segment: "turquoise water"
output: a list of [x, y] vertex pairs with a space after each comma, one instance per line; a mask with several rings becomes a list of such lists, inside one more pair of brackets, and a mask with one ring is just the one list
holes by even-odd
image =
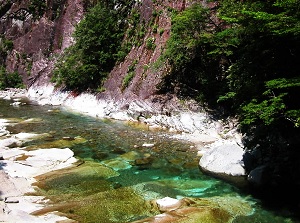
[[[185, 197], [202, 198], [222, 197], [227, 198], [238, 198], [249, 203], [253, 211], [246, 216], [235, 217], [234, 222], [299, 222], [290, 217], [290, 213], [286, 210], [272, 210], [261, 205], [260, 201], [244, 193], [234, 186], [203, 174], [198, 167], [198, 159], [196, 153], [190, 143], [173, 139], [168, 132], [154, 132], [141, 127], [118, 121], [96, 119], [79, 114], [69, 112], [59, 107], [41, 106], [27, 104], [19, 107], [10, 106], [10, 101], [0, 100], [0, 118], [20, 118], [20, 120], [35, 119], [36, 121], [25, 124], [20, 124], [7, 128], [13, 133], [26, 132], [49, 133], [48, 137], [26, 143], [27, 148], [43, 148], [60, 145], [64, 147], [69, 146], [74, 152], [76, 157], [83, 162], [82, 169], [78, 172], [71, 171], [53, 175], [39, 185], [41, 189], [38, 193], [47, 196], [57, 204], [63, 204], [67, 201], [73, 204], [72, 208], [63, 206], [58, 209], [69, 217], [76, 219], [82, 222], [94, 222], [99, 218], [103, 222], [129, 222], [158, 214], [158, 212], [143, 210], [148, 207], [145, 201], [164, 197], [181, 198]], [[143, 143], [154, 144], [154, 147], [144, 147]], [[89, 206], [89, 200], [95, 201], [97, 205]], [[79, 138], [84, 139], [78, 143], [71, 143]], [[135, 201], [129, 200], [136, 196]], [[99, 202], [102, 198], [105, 202]], [[99, 216], [91, 216], [91, 212], [95, 215]]]

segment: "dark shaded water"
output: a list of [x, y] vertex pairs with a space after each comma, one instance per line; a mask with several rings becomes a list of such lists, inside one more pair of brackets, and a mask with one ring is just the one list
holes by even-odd
[[[165, 132], [149, 132], [146, 127], [116, 121], [96, 119], [68, 112], [58, 107], [40, 106], [26, 104], [19, 107], [10, 106], [10, 101], [0, 100], [0, 118], [17, 118], [21, 120], [32, 119], [36, 121], [26, 124], [19, 124], [8, 128], [13, 133], [23, 132], [48, 133], [50, 136], [24, 144], [30, 149], [57, 147], [68, 147], [74, 151], [76, 157], [85, 162], [77, 168], [64, 171], [59, 171], [41, 178], [37, 194], [49, 197], [55, 205], [54, 209], [63, 212], [69, 217], [76, 219], [82, 222], [128, 222], [159, 214], [152, 210], [146, 201], [156, 198], [170, 197], [174, 198], [191, 197], [200, 197], [204, 198], [216, 196], [238, 198], [249, 203], [254, 211], [250, 216], [236, 218], [234, 222], [297, 222], [291, 218], [287, 217], [290, 213], [284, 210], [271, 211], [261, 207], [260, 202], [244, 194], [237, 188], [224, 182], [205, 175], [200, 172], [198, 166], [199, 159], [189, 143], [173, 139]], [[146, 143], [155, 145], [150, 147], [142, 146]]]

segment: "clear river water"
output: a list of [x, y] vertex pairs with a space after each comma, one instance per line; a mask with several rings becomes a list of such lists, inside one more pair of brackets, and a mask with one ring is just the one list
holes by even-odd
[[41, 106], [29, 104], [16, 107], [10, 105], [11, 101], [0, 100], [0, 114], [2, 119], [16, 118], [21, 120], [32, 119], [36, 121], [25, 124], [18, 124], [7, 128], [10, 132], [15, 133], [23, 132], [48, 133], [47, 137], [28, 142], [24, 145], [29, 149], [44, 148], [71, 148], [79, 160], [76, 167], [47, 174], [38, 178], [39, 182], [36, 184], [39, 188], [35, 194], [45, 196], [50, 199], [51, 207], [45, 209], [40, 212], [57, 210], [80, 222], [132, 222], [159, 214], [151, 205], [150, 200], [167, 197], [180, 199], [184, 197], [209, 199], [216, 197], [228, 202], [228, 206], [239, 200], [252, 210], [246, 214], [234, 218], [232, 222], [279, 222], [296, 222], [287, 210], [273, 210], [265, 206], [261, 202], [232, 185], [204, 174], [199, 170], [198, 163], [199, 159], [191, 143], [172, 138], [172, 134], [161, 131], [149, 131], [146, 126], [110, 120], [97, 119], [80, 114], [68, 111], [59, 107]]

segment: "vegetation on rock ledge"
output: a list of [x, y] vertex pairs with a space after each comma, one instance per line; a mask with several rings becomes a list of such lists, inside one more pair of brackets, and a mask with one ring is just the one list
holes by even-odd
[[2, 36], [0, 36], [0, 90], [4, 90], [6, 88], [12, 88], [14, 87], [18, 88], [22, 88], [24, 87], [21, 76], [17, 73], [19, 72], [13, 72], [11, 73], [7, 72], [5, 65], [5, 61], [8, 54], [12, 51], [13, 47], [13, 43], [12, 41], [7, 39]]
[[119, 58], [119, 55], [125, 55], [119, 51], [122, 51], [122, 41], [124, 37], [126, 28], [125, 16], [132, 7], [130, 1], [120, 2], [117, 10], [114, 4], [97, 4], [88, 11], [85, 17], [78, 25], [74, 34], [75, 44], [68, 48], [56, 64], [56, 68], [54, 72], [53, 81], [60, 85], [64, 84], [69, 89], [75, 89], [79, 91], [83, 91], [89, 89], [95, 89], [100, 86]]

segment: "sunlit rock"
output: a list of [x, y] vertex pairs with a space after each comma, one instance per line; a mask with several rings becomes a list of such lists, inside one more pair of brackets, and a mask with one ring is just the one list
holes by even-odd
[[17, 123], [22, 121], [22, 119], [18, 118], [10, 118], [6, 119], [0, 119], [0, 126], [4, 127], [5, 126], [13, 125]]
[[21, 146], [22, 143], [18, 140], [14, 138], [7, 138], [0, 140], [0, 148], [11, 147], [9, 148]]
[[[28, 178], [36, 176], [51, 171], [58, 169], [64, 168], [69, 166], [76, 162], [76, 159], [73, 157], [74, 153], [69, 149], [58, 149], [55, 148], [51, 149], [42, 149], [31, 151], [23, 151], [19, 154], [17, 154], [17, 150], [15, 155], [25, 154], [26, 159], [22, 160], [18, 160], [18, 162], [7, 160], [2, 161], [6, 164], [3, 168], [10, 176], [17, 177], [23, 177]], [[7, 169], [6, 166], [10, 166]]]
[[14, 102], [10, 104], [11, 106], [18, 107], [24, 103], [21, 102]]
[[149, 147], [147, 148], [151, 147], [154, 147], [155, 144], [151, 143], [145, 143], [141, 145], [144, 147]]
[[133, 120], [132, 117], [131, 117], [125, 112], [122, 111], [118, 112], [114, 112], [109, 114], [109, 117], [113, 119], [120, 120], [131, 120], [131, 121]]
[[182, 113], [180, 117], [180, 122], [182, 123], [181, 127], [182, 125], [182, 130], [186, 132], [193, 132], [197, 129], [196, 128], [194, 124], [194, 121], [192, 117], [193, 114], [187, 113]]
[[162, 126], [156, 124], [152, 124], [154, 125], [150, 125], [148, 128], [150, 129], [148, 130], [157, 131], [162, 129]]
[[243, 167], [243, 163], [242, 161], [244, 152], [242, 148], [238, 145], [235, 143], [226, 143], [226, 144], [210, 148], [204, 153], [200, 160], [199, 164], [203, 170], [210, 172], [230, 175], [233, 176], [244, 176], [245, 174], [245, 170]]
[[10, 132], [5, 129], [0, 128], [0, 137], [5, 136], [9, 134], [9, 133]]
[[25, 124], [30, 123], [40, 123], [44, 121], [40, 118], [30, 118], [28, 119], [27, 119], [23, 121], [20, 122], [20, 124], [24, 124], [27, 123]]
[[16, 148], [12, 148], [10, 149], [3, 150], [2, 149], [1, 154], [4, 160], [14, 160], [18, 157], [25, 154], [27, 152], [21, 149]]
[[0, 147], [11, 147], [9, 148], [16, 147], [20, 147], [25, 142], [31, 141], [32, 140], [41, 138], [46, 137], [49, 135], [45, 133], [45, 134], [26, 133], [19, 133], [17, 134], [12, 136], [8, 138], [2, 139], [0, 139]]
[[49, 136], [49, 134], [45, 133], [44, 134], [28, 133], [20, 132], [22, 133], [15, 134], [13, 137], [17, 139], [17, 140], [26, 141], [42, 138]]
[[2, 98], [5, 100], [11, 100], [11, 96], [9, 95], [7, 95]]
[[156, 200], [156, 204], [157, 204], [160, 211], [163, 212], [175, 210], [179, 208], [182, 204], [179, 200], [173, 198], [167, 197], [164, 198]]

